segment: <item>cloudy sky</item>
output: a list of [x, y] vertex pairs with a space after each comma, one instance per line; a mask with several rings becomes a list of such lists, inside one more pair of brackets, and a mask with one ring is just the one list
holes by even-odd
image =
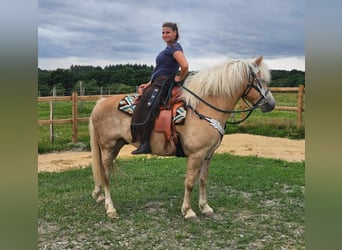
[[305, 0], [265, 0], [261, 1], [247, 0], [179, 0], [167, 1], [155, 0], [38, 0], [38, 68], [45, 69], [68, 68], [72, 65], [90, 65], [103, 67], [107, 65], [122, 63], [155, 65], [155, 56], [166, 46], [161, 37], [161, 24], [166, 21], [176, 22], [179, 26], [181, 44], [190, 66], [190, 70], [197, 70], [217, 64], [229, 58], [250, 58], [262, 54], [269, 68], [290, 70], [294, 69], [305, 70], [304, 29]]

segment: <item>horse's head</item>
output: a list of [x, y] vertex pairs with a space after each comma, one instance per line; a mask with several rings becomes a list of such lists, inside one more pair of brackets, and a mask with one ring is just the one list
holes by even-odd
[[276, 102], [271, 92], [268, 87], [268, 83], [270, 82], [270, 74], [268, 68], [262, 63], [263, 57], [259, 55], [259, 57], [251, 61], [247, 70], [248, 74], [248, 83], [246, 88], [241, 98], [248, 104], [248, 102], [252, 103], [252, 107], [260, 108], [263, 113], [272, 111], [275, 107]]

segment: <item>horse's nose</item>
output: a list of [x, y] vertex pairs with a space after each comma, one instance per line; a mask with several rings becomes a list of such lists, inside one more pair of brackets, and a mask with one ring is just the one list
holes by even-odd
[[272, 111], [275, 107], [275, 102], [271, 102], [270, 104], [270, 102], [266, 102], [265, 104], [260, 107], [262, 112], [264, 113]]

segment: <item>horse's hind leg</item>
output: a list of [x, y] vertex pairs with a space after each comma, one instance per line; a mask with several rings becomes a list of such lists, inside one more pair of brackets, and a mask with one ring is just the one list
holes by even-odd
[[208, 205], [207, 198], [207, 193], [206, 186], [207, 182], [210, 159], [205, 159], [201, 167], [199, 182], [199, 207], [201, 211], [201, 213], [208, 216], [212, 216], [214, 213], [213, 209]]
[[[117, 213], [112, 201], [111, 197], [109, 183], [110, 185], [110, 175], [111, 169], [113, 162], [113, 160], [117, 155], [119, 151], [124, 144], [120, 142], [118, 143], [114, 143], [114, 147], [102, 148], [92, 141], [92, 167], [95, 185], [91, 196], [99, 202], [105, 199], [105, 207], [106, 213], [108, 217], [113, 218], [117, 217]], [[101, 188], [103, 188], [105, 195], [102, 194]]]
[[101, 154], [102, 162], [104, 170], [103, 177], [103, 187], [105, 195], [105, 208], [107, 216], [111, 218], [115, 218], [118, 216], [115, 208], [112, 201], [110, 191], [110, 183], [111, 165], [112, 167], [114, 157], [112, 151], [108, 150], [102, 150]]
[[117, 212], [114, 206], [111, 198], [110, 189], [110, 171], [114, 160], [118, 154], [120, 150], [126, 143], [124, 140], [120, 140], [116, 141], [115, 146], [110, 150], [103, 150], [102, 153], [102, 163], [104, 167], [105, 172], [104, 175], [104, 183], [103, 187], [105, 195], [105, 207], [107, 216], [111, 218], [117, 218], [118, 216]]

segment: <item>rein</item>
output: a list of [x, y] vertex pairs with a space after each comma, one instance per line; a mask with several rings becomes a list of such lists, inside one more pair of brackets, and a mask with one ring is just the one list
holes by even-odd
[[[243, 119], [234, 122], [226, 121], [226, 124], [237, 124], [242, 122], [246, 120], [257, 107], [257, 106], [261, 100], [261, 99], [253, 106], [248, 109], [242, 110], [223, 110], [216, 107], [206, 101], [197, 95], [189, 89], [184, 86], [181, 87], [184, 89], [194, 96], [199, 100], [211, 108], [219, 112], [224, 113], [229, 113], [227, 114], [236, 113], [241, 113], [248, 112], [248, 113]], [[186, 106], [190, 108], [201, 118], [202, 115], [195, 109], [189, 105]]]
[[[234, 122], [226, 121], [226, 124], [238, 124], [246, 120], [251, 114], [258, 106], [263, 99], [265, 99], [266, 94], [269, 90], [265, 92], [262, 88], [260, 84], [260, 80], [256, 77], [256, 75], [252, 69], [250, 67], [251, 77], [252, 75], [251, 79], [249, 76], [249, 82], [246, 89], [241, 97], [244, 102], [250, 107], [249, 109], [241, 110], [226, 110], [220, 109], [207, 102], [185, 86], [181, 86], [182, 88], [191, 94], [199, 100], [214, 110], [219, 112], [228, 114], [237, 113], [247, 113], [247, 114], [243, 119]], [[245, 98], [248, 94], [252, 88], [256, 89], [261, 95], [260, 99], [252, 106], [247, 102]], [[200, 117], [206, 117], [201, 114], [195, 109], [189, 105], [186, 106], [190, 108], [202, 119], [204, 119]], [[255, 80], [256, 82], [257, 80], [257, 86], [253, 84]]]

